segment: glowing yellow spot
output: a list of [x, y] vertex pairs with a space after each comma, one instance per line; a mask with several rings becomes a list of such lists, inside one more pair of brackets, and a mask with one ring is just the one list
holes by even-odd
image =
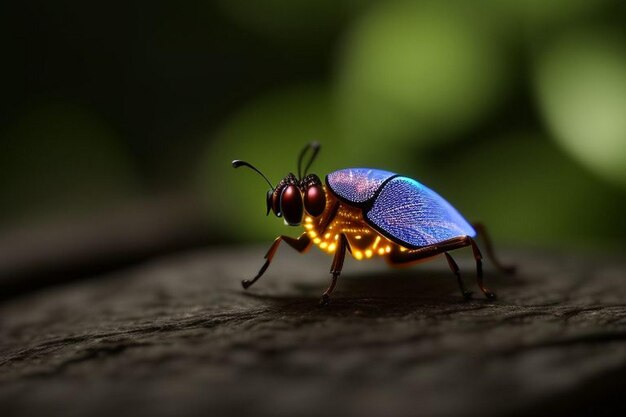
[[368, 258], [372, 257], [373, 253], [372, 250], [368, 249], [365, 252], [366, 257]]
[[361, 252], [357, 250], [353, 252], [355, 259], [360, 260], [364, 257], [363, 256], [362, 252]]
[[383, 255], [385, 253], [385, 249], [381, 247], [381, 248], [378, 249], [378, 253], [379, 255]]
[[391, 252], [391, 248], [390, 246], [386, 246], [385, 250], [388, 254], [389, 253]]
[[313, 238], [317, 237], [317, 233], [314, 231], [309, 231], [309, 236]]
[[407, 249], [403, 247], [402, 248], [401, 246], [400, 251], [403, 252], [407, 251]]
[[377, 236], [373, 244], [372, 248], [375, 250], [378, 245], [381, 239], [380, 236]]
[[355, 239], [359, 240], [363, 237], [361, 235], [357, 235], [356, 234]]
[[339, 236], [339, 235], [336, 234], [334, 237], [335, 240], [338, 240]]
[[332, 252], [336, 249], [336, 245], [335, 243], [331, 243], [328, 247], [328, 251], [331, 252]]
[[305, 219], [305, 222], [310, 223], [314, 220], [310, 217], [308, 215]]
[[321, 241], [321, 239], [317, 238], [315, 238], [314, 241], [315, 244], [319, 244]]
[[324, 237], [327, 239], [331, 237], [331, 233], [326, 233]]
[[312, 229], [314, 226], [311, 224], [306, 224], [303, 226], [307, 229]]
[[319, 247], [323, 249], [325, 248], [329, 245], [328, 244], [327, 242], [323, 242], [318, 246], [321, 246]]

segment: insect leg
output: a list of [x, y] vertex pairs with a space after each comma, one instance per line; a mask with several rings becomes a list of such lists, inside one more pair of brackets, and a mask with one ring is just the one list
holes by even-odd
[[338, 248], [333, 259], [330, 271], [332, 275], [331, 284], [323, 294], [320, 300], [320, 305], [325, 306], [329, 304], [331, 294], [334, 290], [337, 282], [337, 279], [340, 274], [341, 273], [345, 257], [347, 245], [347, 240], [344, 234], [341, 234], [340, 241]]
[[273, 242], [265, 256], [266, 261], [260, 269], [256, 276], [251, 280], [243, 280], [242, 283], [243, 288], [246, 289], [256, 282], [265, 272], [269, 266], [281, 242], [284, 241], [294, 249], [301, 253], [307, 250], [311, 246], [311, 241], [307, 234], [305, 232], [297, 238], [283, 235], [278, 236]]
[[472, 225], [476, 231], [483, 241], [486, 249], [487, 255], [492, 263], [500, 270], [505, 273], [511, 274], [515, 272], [516, 269], [515, 266], [502, 264], [498, 259], [495, 254], [491, 240], [489, 235], [485, 227], [482, 223], [476, 223]]
[[392, 265], [401, 265], [433, 257], [442, 253], [471, 245], [470, 244], [467, 236], [462, 236], [444, 241], [434, 245], [425, 246], [417, 249], [403, 251], [395, 249], [391, 252], [387, 258], [387, 262]]
[[464, 285], [461, 277], [459, 268], [454, 260], [447, 252], [443, 252], [448, 262], [450, 268], [457, 278], [458, 284], [464, 298], [469, 300], [472, 296], [472, 292], [467, 290]]
[[488, 299], [495, 299], [496, 297], [495, 293], [491, 292], [488, 288], [484, 286], [483, 280], [482, 259], [482, 255], [477, 245], [473, 239], [468, 238], [472, 247], [473, 252], [476, 263], [477, 273], [477, 283], [479, 287], [484, 294]]

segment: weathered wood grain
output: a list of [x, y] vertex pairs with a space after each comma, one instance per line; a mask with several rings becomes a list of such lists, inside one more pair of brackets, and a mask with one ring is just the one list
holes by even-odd
[[331, 306], [320, 309], [316, 302], [327, 284], [330, 259], [316, 252], [302, 257], [283, 247], [267, 275], [245, 293], [239, 279], [253, 275], [262, 263], [263, 247], [203, 251], [159, 260], [85, 282], [75, 282], [0, 304], [0, 408], [2, 416], [81, 415], [202, 415], [357, 416], [412, 415], [467, 416], [523, 415], [540, 411], [565, 416], [592, 410], [597, 414], [625, 411], [622, 401], [626, 379], [626, 263], [618, 259], [591, 259], [581, 255], [552, 255], [533, 251], [504, 253], [520, 266], [516, 277], [502, 276], [487, 268], [487, 281], [500, 295], [494, 303], [482, 298], [474, 284], [472, 260], [459, 259], [467, 286], [475, 290], [475, 300], [463, 301], [444, 260], [400, 270], [389, 270], [381, 262], [347, 262]]

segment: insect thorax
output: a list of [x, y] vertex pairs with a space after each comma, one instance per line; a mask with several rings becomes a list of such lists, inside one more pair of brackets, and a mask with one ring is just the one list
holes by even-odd
[[[395, 249], [404, 249], [380, 234], [369, 226], [363, 218], [362, 210], [339, 201], [324, 187], [327, 198], [327, 205], [324, 214], [318, 218], [305, 215], [303, 226], [311, 240], [323, 251], [330, 254], [335, 252], [340, 241], [340, 235], [345, 234], [354, 259], [359, 260], [376, 256], [385, 256]], [[332, 215], [331, 210], [337, 202], [340, 206], [324, 231], [322, 226], [328, 221], [327, 217]]]

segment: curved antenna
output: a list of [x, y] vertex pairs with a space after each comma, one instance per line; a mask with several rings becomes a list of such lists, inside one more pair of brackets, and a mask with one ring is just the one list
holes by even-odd
[[[320, 145], [318, 141], [313, 141], [308, 144], [304, 147], [300, 153], [298, 160], [298, 178], [301, 179], [305, 176], [308, 170], [315, 159], [320, 149]], [[303, 173], [301, 170], [302, 162], [304, 157], [310, 148], [312, 150], [312, 154], [305, 168]]]
[[269, 185], [272, 190], [274, 190], [273, 186], [266, 176], [259, 170], [255, 167], [249, 163], [241, 160], [233, 160], [232, 163], [233, 168], [237, 168], [243, 166], [249, 167], [250, 168], [255, 171], [264, 178]]

